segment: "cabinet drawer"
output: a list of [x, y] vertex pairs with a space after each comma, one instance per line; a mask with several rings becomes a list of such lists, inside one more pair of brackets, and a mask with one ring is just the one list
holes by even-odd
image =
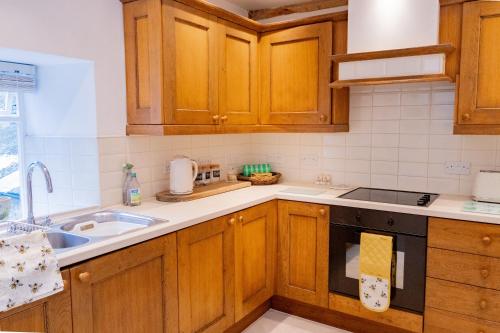
[[436, 218], [431, 218], [429, 223], [428, 242], [428, 246], [438, 248], [452, 250], [469, 253], [484, 255], [495, 257], [500, 257], [500, 226], [488, 224]]
[[460, 283], [464, 283], [476, 286], [500, 290], [500, 259], [495, 258], [464, 253], [434, 248], [428, 248], [427, 267], [427, 276]]
[[424, 333], [458, 333], [456, 332], [465, 333], [493, 333], [500, 332], [500, 324], [490, 321], [482, 320], [467, 316], [457, 314], [450, 312], [427, 307], [425, 311]]
[[432, 278], [427, 278], [426, 297], [426, 306], [449, 311], [482, 319], [496, 321], [500, 321], [500, 291], [476, 287], [458, 283], [440, 280]]

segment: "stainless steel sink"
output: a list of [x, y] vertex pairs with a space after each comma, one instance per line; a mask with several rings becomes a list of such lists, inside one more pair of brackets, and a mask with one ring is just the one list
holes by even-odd
[[53, 248], [57, 250], [60, 250], [72, 248], [86, 244], [90, 242], [89, 238], [68, 233], [62, 232], [51, 232], [53, 231], [47, 233], [48, 240]]
[[137, 230], [146, 228], [153, 225], [168, 222], [167, 220], [153, 218], [145, 216], [123, 212], [112, 210], [103, 211], [77, 216], [60, 221], [58, 224], [51, 226], [51, 230], [48, 234], [49, 241], [57, 252], [62, 252], [79, 246], [91, 244]]
[[145, 216], [123, 212], [111, 210], [105, 210], [107, 211], [102, 211], [83, 215], [71, 218], [63, 221], [59, 224], [59, 228], [64, 231], [72, 231], [76, 225], [87, 222], [106, 223], [115, 223], [119, 222], [138, 225], [146, 227], [162, 223], [169, 222], [166, 220], [153, 218]]

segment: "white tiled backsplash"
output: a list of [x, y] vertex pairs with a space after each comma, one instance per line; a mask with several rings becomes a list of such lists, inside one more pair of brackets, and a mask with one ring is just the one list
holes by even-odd
[[121, 202], [122, 194], [122, 165], [127, 162], [134, 164], [141, 186], [141, 190], [144, 197], [149, 197], [158, 192], [168, 190], [169, 184], [169, 172], [167, 168], [171, 159], [176, 155], [185, 155], [196, 160], [208, 160], [221, 165], [223, 178], [230, 167], [239, 168], [242, 164], [252, 162], [250, 154], [250, 134], [228, 134], [226, 135], [209, 135], [169, 136], [157, 137], [139, 136], [108, 138], [99, 138], [101, 186], [102, 205], [105, 206]]
[[[358, 87], [351, 89], [350, 133], [274, 134], [240, 134], [184, 136], [99, 138], [102, 204], [107, 205], [121, 202], [122, 165], [127, 161], [135, 164], [144, 195], [150, 196], [159, 191], [168, 189], [167, 163], [175, 154], [184, 154], [194, 159], [207, 159], [221, 163], [224, 175], [230, 167], [239, 167], [245, 163], [270, 162], [275, 170], [282, 172], [285, 180], [313, 182], [319, 174], [330, 174], [334, 184], [346, 183], [352, 185], [458, 194], [470, 194], [475, 173], [481, 168], [500, 169], [500, 136], [466, 136], [452, 135], [454, 104], [454, 85], [446, 83], [418, 84]], [[445, 161], [470, 161], [472, 174], [464, 176], [446, 174], [444, 165]]]
[[47, 194], [45, 180], [41, 171], [36, 168], [33, 174], [33, 193], [34, 213], [38, 216], [62, 212], [100, 205], [98, 154], [97, 138], [75, 138], [41, 137], [26, 136], [24, 143], [25, 159], [24, 163], [25, 167], [34, 161], [42, 161], [49, 169], [51, 176], [54, 190], [52, 194]]

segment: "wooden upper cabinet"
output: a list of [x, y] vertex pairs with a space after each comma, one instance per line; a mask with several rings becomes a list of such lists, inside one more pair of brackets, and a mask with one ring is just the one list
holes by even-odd
[[464, 3], [463, 11], [462, 49], [459, 88], [457, 125], [490, 125], [485, 127], [474, 127], [478, 130], [477, 134], [484, 133], [500, 133], [500, 45], [498, 37], [500, 32], [500, 2], [494, 1], [476, 1]]
[[253, 31], [240, 27], [227, 21], [219, 20], [219, 111], [221, 124], [240, 125], [250, 125], [258, 123], [258, 73], [257, 50], [257, 33]]
[[222, 332], [234, 323], [234, 226], [231, 222], [232, 216], [226, 216], [178, 231], [178, 258], [179, 322], [180, 332], [185, 333], [201, 332], [208, 333], [217, 333]]
[[177, 277], [176, 234], [174, 233], [103, 256], [71, 268], [72, 303], [73, 309], [73, 329], [74, 333], [83, 332], [87, 333], [94, 332], [174, 332], [178, 330]]
[[0, 331], [25, 332], [72, 333], [71, 302], [69, 275], [69, 270], [62, 271], [62, 276], [65, 283], [65, 289], [61, 292], [40, 300], [11, 310], [6, 312], [0, 313]]
[[236, 213], [234, 217], [235, 221], [235, 320], [238, 321], [258, 307], [273, 296], [275, 275], [277, 224], [277, 201], [271, 201]]
[[261, 119], [263, 124], [281, 124], [285, 125], [302, 124], [331, 124], [330, 90], [329, 85], [332, 48], [332, 22], [324, 22], [263, 34], [261, 40]]
[[161, 29], [157, 28], [161, 26], [161, 0], [142, 0], [123, 4], [124, 18], [125, 48], [126, 65], [127, 103], [127, 115], [129, 124], [163, 124], [162, 101], [162, 70]]
[[164, 0], [162, 8], [163, 14], [163, 42], [164, 66], [165, 112], [167, 124], [190, 125], [198, 124], [203, 125], [217, 124], [218, 114], [218, 104], [217, 35], [217, 21], [216, 17], [171, 0]]
[[328, 272], [329, 232], [329, 207], [324, 205], [279, 200], [278, 205], [278, 267], [277, 290], [278, 295], [319, 306], [328, 307]]

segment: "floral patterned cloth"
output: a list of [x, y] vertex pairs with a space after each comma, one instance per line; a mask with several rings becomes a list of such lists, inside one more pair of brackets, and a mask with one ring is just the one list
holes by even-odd
[[390, 303], [389, 294], [389, 280], [374, 276], [371, 275], [361, 274], [360, 283], [360, 298], [363, 305], [367, 308], [373, 311], [379, 312], [384, 311], [388, 308]]
[[39, 231], [34, 231], [28, 234], [23, 234], [0, 238], [0, 312], [6, 311], [18, 306], [23, 305], [59, 292], [64, 289], [62, 277], [60, 272], [55, 254], [48, 240], [46, 233]]

